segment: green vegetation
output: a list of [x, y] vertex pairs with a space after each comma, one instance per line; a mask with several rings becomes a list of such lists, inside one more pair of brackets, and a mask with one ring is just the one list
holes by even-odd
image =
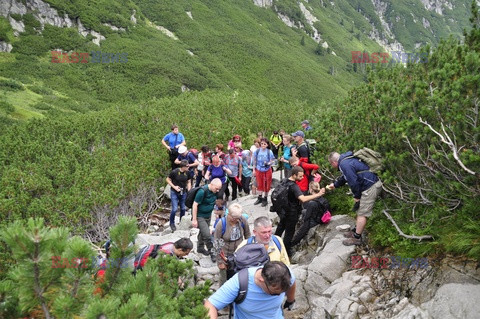
[[193, 286], [193, 261], [180, 262], [176, 257], [163, 255], [153, 260], [149, 260], [142, 271], [138, 271], [134, 277], [131, 273], [132, 269], [126, 266], [128, 259], [133, 257], [135, 250], [133, 242], [137, 234], [137, 222], [135, 218], [121, 218], [116, 226], [111, 229], [110, 234], [113, 243], [110, 254], [110, 259], [104, 277], [98, 277], [99, 266], [95, 262], [97, 258], [89, 242], [77, 237], [69, 237], [68, 229], [63, 227], [55, 228], [47, 228], [43, 219], [30, 219], [26, 222], [19, 220], [1, 230], [1, 240], [9, 247], [13, 257], [18, 263], [8, 272], [8, 278], [0, 281], [0, 315], [4, 318], [30, 317], [35, 318], [98, 318], [103, 316], [110, 318], [206, 318], [206, 310], [203, 306], [203, 299], [209, 295], [209, 283]]

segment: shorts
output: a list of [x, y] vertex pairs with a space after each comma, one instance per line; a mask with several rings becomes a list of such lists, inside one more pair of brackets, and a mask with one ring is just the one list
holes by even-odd
[[379, 179], [377, 182], [368, 189], [362, 192], [362, 197], [361, 195], [359, 210], [358, 208], [357, 215], [359, 216], [370, 217], [372, 214], [374, 205], [377, 198], [380, 194], [382, 190], [382, 183]]

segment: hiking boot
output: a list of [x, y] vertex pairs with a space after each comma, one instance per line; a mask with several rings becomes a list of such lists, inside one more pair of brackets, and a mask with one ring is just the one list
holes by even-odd
[[352, 237], [354, 238], [350, 238], [343, 240], [342, 244], [348, 246], [355, 245], [360, 245], [362, 244], [362, 240], [361, 238], [357, 238], [359, 239]]
[[261, 206], [264, 207], [268, 205], [268, 201], [267, 198], [263, 198], [262, 201]]
[[255, 205], [261, 204], [263, 201], [263, 199], [261, 195], [260, 195], [257, 200], [254, 204]]
[[346, 238], [354, 238], [354, 233], [353, 231], [349, 231], [345, 233], [342, 235]]
[[199, 247], [201, 248], [197, 248], [197, 253], [200, 253], [206, 256], [209, 256], [210, 255], [208, 251], [203, 247]]
[[176, 227], [175, 224], [170, 224], [170, 227], [172, 231], [172, 233], [176, 231]]
[[217, 259], [215, 254], [211, 253], [210, 256], [212, 262], [215, 263], [216, 263], [216, 261]]

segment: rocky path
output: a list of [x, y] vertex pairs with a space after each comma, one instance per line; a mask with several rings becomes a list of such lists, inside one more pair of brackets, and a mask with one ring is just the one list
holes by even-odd
[[[418, 319], [441, 318], [475, 319], [480, 318], [480, 271], [478, 263], [471, 261], [444, 260], [438, 264], [430, 264], [412, 268], [404, 267], [379, 269], [365, 267], [371, 260], [372, 254], [367, 247], [344, 246], [342, 243], [344, 230], [355, 223], [350, 216], [336, 214], [328, 225], [320, 225], [310, 230], [308, 238], [297, 246], [298, 250], [292, 258], [292, 267], [297, 279], [297, 296], [294, 310], [285, 313], [286, 318], [320, 319], [325, 318], [355, 318], [370, 319], [377, 318]], [[190, 217], [186, 216], [173, 234], [167, 226], [163, 232], [138, 235], [137, 244], [159, 244], [189, 236], [194, 243], [194, 251], [187, 257], [195, 261], [198, 282], [202, 282], [208, 279], [214, 282], [212, 289], [218, 289], [218, 267], [207, 257], [195, 252], [198, 230], [191, 227]], [[278, 218], [275, 213], [270, 213], [267, 207], [253, 205], [257, 196], [250, 195], [237, 199], [249, 216], [249, 223], [252, 230], [254, 219], [260, 216], [267, 216], [273, 220], [275, 225]], [[360, 256], [355, 258], [365, 258], [368, 262], [359, 269], [352, 269], [352, 256]], [[392, 267], [391, 256], [382, 256], [389, 259], [388, 267]], [[280, 176], [276, 175], [277, 183]]]

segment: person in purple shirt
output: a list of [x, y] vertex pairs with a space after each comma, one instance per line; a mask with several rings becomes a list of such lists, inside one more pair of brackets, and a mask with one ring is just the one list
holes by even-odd
[[209, 166], [205, 175], [205, 179], [208, 181], [212, 181], [213, 179], [218, 178], [222, 181], [222, 186], [221, 190], [217, 193], [217, 198], [219, 199], [223, 199], [227, 185], [227, 174], [231, 174], [232, 172], [226, 165], [225, 166], [217, 155], [216, 155], [212, 157], [212, 164]]

